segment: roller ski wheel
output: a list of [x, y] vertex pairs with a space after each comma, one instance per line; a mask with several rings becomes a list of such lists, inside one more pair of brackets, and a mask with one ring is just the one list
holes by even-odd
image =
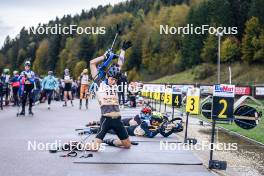
[[25, 116], [25, 111], [21, 111], [23, 112], [17, 113], [17, 117], [21, 116]]
[[34, 116], [34, 113], [31, 111], [29, 111], [29, 116]]

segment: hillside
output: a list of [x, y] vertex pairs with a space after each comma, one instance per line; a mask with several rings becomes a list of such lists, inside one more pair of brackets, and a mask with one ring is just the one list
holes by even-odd
[[[264, 70], [262, 65], [251, 65], [235, 63], [231, 65], [232, 75], [232, 83], [237, 84], [243, 85], [254, 84], [264, 84]], [[153, 83], [189, 83], [193, 84], [194, 83], [198, 83], [211, 84], [216, 83], [217, 80], [216, 67], [217, 66], [211, 65], [213, 72], [207, 76], [206, 75], [204, 79], [197, 79], [197, 70], [202, 70], [206, 67], [208, 67], [208, 65], [201, 65], [203, 66], [198, 66], [192, 69], [189, 69], [180, 73], [175, 74], [167, 76], [151, 81]], [[227, 64], [223, 64], [222, 66], [221, 64], [221, 83], [229, 83], [229, 73], [228, 66]], [[202, 71], [198, 72], [201, 74]]]

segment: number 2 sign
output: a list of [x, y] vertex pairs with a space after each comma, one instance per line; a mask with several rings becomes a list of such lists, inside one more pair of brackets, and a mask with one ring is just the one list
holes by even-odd
[[191, 89], [189, 88], [187, 92], [186, 107], [186, 112], [189, 112], [191, 114], [199, 114], [200, 102], [200, 89], [198, 88], [191, 88]]
[[213, 99], [212, 118], [215, 120], [224, 121], [228, 121], [234, 118], [233, 113], [234, 104], [235, 86], [233, 85], [226, 85], [222, 84], [220, 85], [216, 85], [214, 86]]

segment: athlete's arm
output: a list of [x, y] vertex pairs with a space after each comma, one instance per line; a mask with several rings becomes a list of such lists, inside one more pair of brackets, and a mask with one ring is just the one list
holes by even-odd
[[120, 67], [121, 69], [123, 65], [125, 60], [125, 50], [121, 49], [121, 50], [118, 60], [118, 64]]
[[125, 60], [125, 51], [132, 46], [132, 43], [129, 41], [124, 41], [122, 45], [121, 50], [118, 61], [118, 63], [120, 67], [121, 69], [123, 65]]
[[90, 61], [90, 67], [91, 73], [93, 78], [95, 78], [98, 72], [97, 68], [97, 64], [104, 60], [104, 56], [99, 56], [101, 57], [98, 57]]
[[145, 132], [145, 136], [151, 138], [155, 137], [159, 132], [159, 129], [158, 129], [154, 131], [149, 130], [149, 127], [147, 123], [146, 122], [142, 122], [140, 126]]

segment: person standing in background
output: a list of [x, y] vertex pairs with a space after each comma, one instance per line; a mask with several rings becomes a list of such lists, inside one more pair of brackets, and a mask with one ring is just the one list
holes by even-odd
[[35, 73], [31, 70], [30, 69], [31, 64], [30, 61], [26, 61], [24, 65], [25, 67], [25, 69], [21, 74], [19, 78], [20, 82], [20, 88], [22, 100], [22, 111], [18, 114], [21, 115], [25, 115], [25, 108], [27, 100], [27, 96], [29, 99], [29, 114], [32, 115], [33, 115], [32, 109], [34, 98], [35, 79]]
[[64, 103], [63, 107], [66, 107], [67, 105], [67, 103], [68, 97], [71, 102], [72, 107], [73, 106], [72, 95], [72, 86], [73, 80], [71, 76], [70, 75], [69, 69], [65, 69], [64, 71], [64, 75], [62, 80], [64, 85], [64, 99], [65, 103]]
[[2, 78], [2, 76], [0, 76], [0, 109], [3, 110], [3, 88], [4, 82]]
[[48, 71], [48, 76], [45, 77], [42, 82], [42, 89], [44, 90], [46, 97], [48, 100], [48, 109], [50, 109], [50, 106], [53, 93], [57, 88], [58, 86], [57, 79], [53, 76], [53, 72], [52, 71]]
[[6, 69], [3, 70], [2, 78], [3, 84], [3, 94], [5, 95], [3, 95], [5, 98], [5, 105], [7, 106], [9, 104], [9, 100], [10, 86], [9, 87], [10, 81], [10, 70], [6, 68]]
[[86, 103], [85, 101], [85, 106], [87, 110], [88, 108], [88, 103], [89, 99], [88, 101], [89, 89], [88, 91], [89, 82], [88, 69], [84, 69], [79, 78], [80, 86], [80, 104], [79, 109], [83, 108], [82, 107], [82, 100], [85, 99]]
[[[127, 86], [127, 77], [123, 74], [119, 77], [121, 78], [117, 81], [118, 89], [118, 93], [119, 105], [121, 105], [123, 106], [121, 106], [123, 109], [125, 102], [125, 93]], [[121, 98], [122, 100], [122, 104], [121, 103]]]
[[13, 95], [14, 101], [14, 105], [12, 106], [19, 106], [18, 92], [19, 90], [20, 85], [19, 76], [19, 72], [17, 71], [13, 71], [13, 76], [10, 81], [11, 83]]

